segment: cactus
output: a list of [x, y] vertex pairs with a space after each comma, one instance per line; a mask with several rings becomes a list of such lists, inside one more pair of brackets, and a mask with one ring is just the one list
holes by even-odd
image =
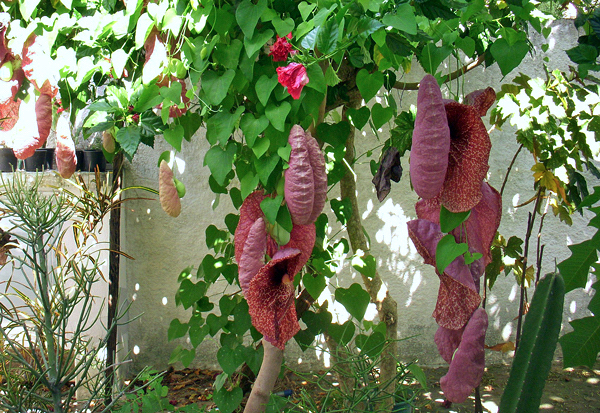
[[528, 412], [538, 411], [543, 389], [550, 369], [561, 326], [565, 290], [565, 286], [562, 276], [557, 273], [549, 273], [541, 280], [536, 288], [529, 311], [525, 319], [522, 337], [513, 362], [508, 382], [501, 400], [499, 413]]

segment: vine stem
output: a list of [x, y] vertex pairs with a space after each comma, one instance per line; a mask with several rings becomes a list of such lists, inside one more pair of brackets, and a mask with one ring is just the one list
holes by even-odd
[[525, 286], [529, 247], [529, 243], [535, 220], [535, 215], [537, 212], [541, 198], [542, 190], [541, 185], [538, 190], [533, 213], [529, 212], [528, 219], [528, 223], [526, 233], [524, 250], [522, 264], [522, 273], [520, 285], [520, 298], [518, 320], [515, 343], [515, 351], [518, 347], [521, 335], [522, 321], [524, 313], [526, 289]]
[[517, 157], [524, 146], [525, 145], [521, 144], [514, 155], [509, 166], [501, 187], [500, 194], [501, 195], [503, 194], [507, 181], [513, 166], [515, 162]]
[[244, 409], [244, 413], [261, 413], [265, 411], [267, 405], [272, 391], [280, 371], [283, 358], [283, 350], [276, 347], [263, 338], [262, 343], [264, 350], [264, 354], [262, 364], [258, 375], [254, 384], [248, 401]]

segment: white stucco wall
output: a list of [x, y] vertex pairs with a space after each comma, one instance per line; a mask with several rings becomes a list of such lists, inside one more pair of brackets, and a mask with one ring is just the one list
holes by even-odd
[[[204, 240], [204, 229], [211, 224], [224, 228], [223, 217], [233, 210], [228, 196], [222, 196], [220, 205], [213, 211], [213, 195], [208, 186], [209, 169], [202, 166], [204, 155], [209, 147], [202, 129], [190, 143], [184, 141], [182, 153], [178, 155], [179, 176], [187, 188], [181, 215], [175, 220], [161, 210], [158, 200], [131, 200], [126, 203], [122, 217], [122, 248], [136, 260], [123, 260], [121, 272], [122, 298], [133, 299], [130, 316], [142, 315], [122, 331], [125, 348], [132, 350], [135, 369], [149, 364], [157, 368], [165, 368], [172, 350], [177, 343], [167, 342], [167, 330], [170, 322], [175, 316], [186, 322], [190, 313], [175, 307], [174, 300], [179, 272], [189, 265], [197, 266], [207, 251]], [[398, 304], [399, 320], [399, 337], [414, 337], [399, 343], [403, 360], [418, 359], [422, 365], [435, 365], [443, 363], [432, 340], [437, 326], [431, 315], [435, 305], [439, 281], [432, 268], [424, 265], [407, 235], [406, 221], [415, 218], [414, 205], [418, 197], [410, 189], [406, 156], [403, 165], [405, 175], [382, 204], [377, 202], [367, 161], [357, 167], [359, 203], [364, 225], [370, 235], [372, 252], [377, 259], [378, 269], [387, 287]], [[514, 234], [524, 239], [528, 213], [532, 207], [514, 208], [534, 194], [531, 176], [532, 157], [523, 150], [516, 162], [503, 197], [503, 217], [499, 232], [508, 237]], [[486, 342], [491, 345], [514, 338], [518, 301], [518, 290], [512, 275], [505, 277], [501, 275], [488, 297], [489, 329]], [[573, 215], [574, 227], [563, 225], [551, 214], [546, 218], [542, 241], [546, 245], [543, 274], [554, 269], [554, 265], [568, 256], [567, 244], [586, 240], [594, 231], [586, 228], [587, 218]], [[522, 72], [532, 77], [543, 76], [541, 49], [538, 54], [527, 57], [522, 65], [504, 80], [497, 67], [476, 69], [464, 78], [464, 92], [491, 86], [496, 90]], [[507, 125], [504, 129], [491, 131], [492, 149], [488, 178], [491, 185], [499, 189], [509, 163], [518, 146], [515, 141], [513, 129]], [[159, 140], [154, 150], [143, 146], [126, 170], [125, 185], [143, 185], [156, 188], [158, 179], [157, 158], [168, 146]], [[564, 51], [575, 45], [577, 35], [571, 22], [554, 23], [550, 40], [550, 68], [568, 69], [569, 61]], [[564, 322], [585, 315], [590, 288], [567, 294]], [[217, 340], [207, 338], [197, 352], [196, 364], [216, 368]], [[302, 354], [292, 339], [285, 353], [290, 363], [302, 358], [304, 367], [311, 368], [324, 361], [311, 351]], [[357, 154], [379, 145], [375, 137], [367, 132], [364, 137], [357, 137]], [[397, 92], [400, 109], [405, 109], [416, 102], [416, 92]], [[360, 278], [347, 265], [337, 282], [345, 287]], [[404, 77], [408, 81], [419, 81], [424, 74], [415, 62], [412, 72]], [[502, 361], [502, 355], [488, 353], [489, 362]], [[329, 194], [333, 197], [340, 195], [337, 187]], [[137, 196], [148, 196], [140, 191]]]

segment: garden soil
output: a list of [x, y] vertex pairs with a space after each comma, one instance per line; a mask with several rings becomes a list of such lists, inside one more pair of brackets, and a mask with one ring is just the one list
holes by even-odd
[[[540, 408], [540, 412], [583, 413], [600, 412], [600, 362], [592, 369], [587, 368], [563, 369], [557, 361], [553, 366], [545, 386]], [[178, 407], [191, 403], [196, 403], [208, 409], [215, 406], [212, 402], [212, 386], [219, 371], [195, 369], [187, 369], [178, 371], [169, 370], [164, 377], [163, 384], [169, 387], [168, 396], [172, 404]], [[439, 382], [441, 377], [446, 373], [447, 368], [424, 368], [429, 388], [415, 400], [416, 412], [474, 412], [474, 399], [472, 396], [466, 403], [445, 406]], [[480, 386], [484, 412], [496, 413], [510, 370], [510, 365], [494, 365], [487, 368]], [[276, 391], [292, 390], [293, 394], [289, 399], [289, 403], [297, 403], [302, 390], [308, 392], [317, 401], [322, 400], [326, 394], [311, 382], [310, 377], [299, 377], [289, 372], [276, 384]], [[325, 373], [317, 372], [314, 377], [321, 377]]]

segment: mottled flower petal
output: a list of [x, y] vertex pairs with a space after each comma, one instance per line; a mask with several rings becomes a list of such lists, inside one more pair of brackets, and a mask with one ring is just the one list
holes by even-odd
[[274, 255], [273, 259], [263, 266], [250, 282], [246, 297], [249, 305], [249, 313], [251, 317], [253, 326], [264, 335], [265, 339], [278, 348], [284, 349], [286, 344], [300, 329], [297, 319], [294, 302], [294, 291], [292, 271], [296, 268], [301, 252], [290, 247], [279, 251]]
[[259, 217], [252, 225], [247, 235], [239, 264], [239, 281], [243, 294], [246, 295], [250, 282], [264, 264], [264, 259], [267, 247], [267, 234], [264, 219]]
[[290, 235], [290, 242], [281, 248], [286, 249], [292, 248], [301, 251], [300, 255], [297, 262], [296, 267], [290, 270], [290, 275], [295, 276], [308, 261], [312, 253], [316, 237], [316, 233], [315, 224], [314, 223], [307, 225], [294, 225], [294, 226]]
[[391, 180], [398, 183], [402, 175], [402, 169], [398, 150], [394, 147], [390, 147], [386, 151], [383, 156], [377, 172], [372, 180], [372, 182], [376, 189], [378, 201], [383, 203], [383, 201], [389, 193], [391, 189]]
[[167, 214], [173, 217], [179, 216], [181, 209], [181, 202], [175, 185], [173, 172], [166, 161], [162, 160], [160, 165], [159, 174], [159, 197], [162, 208]]
[[452, 360], [447, 374], [441, 378], [440, 383], [442, 389], [447, 399], [455, 403], [462, 403], [467, 400], [473, 389], [480, 384], [485, 368], [485, 352], [484, 348], [486, 331], [488, 326], [488, 318], [484, 309], [478, 308], [474, 313], [465, 328], [461, 341], [455, 354]]
[[445, 105], [451, 136], [451, 141], [448, 168], [440, 196], [441, 203], [451, 212], [463, 212], [472, 208], [480, 202], [482, 196], [481, 189], [481, 184], [489, 169], [488, 162], [491, 144], [487, 131], [475, 107], [452, 102]]
[[75, 145], [72, 136], [68, 119], [66, 116], [60, 116], [58, 120], [56, 129], [57, 135], [55, 154], [57, 169], [61, 176], [66, 179], [70, 178], [76, 170], [77, 160]]
[[488, 109], [492, 106], [496, 99], [496, 94], [493, 88], [489, 87], [487, 88], [474, 91], [465, 96], [465, 104], [467, 104], [475, 107], [481, 117], [486, 116]]
[[284, 88], [285, 86], [293, 99], [299, 99], [303, 88], [309, 81], [306, 69], [301, 63], [291, 63], [287, 66], [283, 67], [279, 67], [276, 69], [278, 76], [278, 81]]
[[460, 343], [464, 329], [454, 330], [448, 329], [440, 326], [435, 334], [434, 340], [437, 346], [439, 352], [443, 359], [449, 364], [451, 363], [454, 353], [458, 347]]
[[[474, 310], [479, 306], [481, 299], [477, 291], [469, 269], [462, 256], [458, 256], [441, 274], [435, 269], [440, 279], [440, 286], [436, 305], [433, 315], [439, 325], [449, 329], [458, 330], [466, 324]], [[426, 264], [435, 266], [435, 256], [437, 245], [443, 235], [438, 224], [422, 219], [418, 219], [407, 222], [409, 235]]]

